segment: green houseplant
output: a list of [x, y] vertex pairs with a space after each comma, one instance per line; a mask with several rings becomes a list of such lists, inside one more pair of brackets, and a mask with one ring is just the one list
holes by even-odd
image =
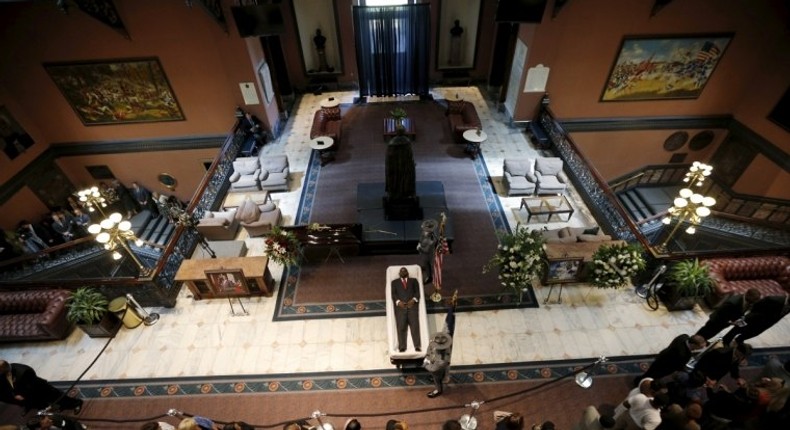
[[87, 334], [91, 337], [113, 337], [120, 327], [121, 322], [113, 313], [109, 312], [108, 307], [109, 303], [106, 297], [97, 289], [90, 287], [82, 287], [74, 291], [67, 302], [67, 317], [68, 321], [77, 325]]
[[700, 263], [698, 259], [680, 261], [676, 263], [670, 268], [664, 288], [661, 289], [659, 295], [669, 310], [686, 310], [691, 309], [701, 296], [703, 297], [710, 293], [713, 287], [713, 281], [708, 272], [708, 268], [704, 263]]

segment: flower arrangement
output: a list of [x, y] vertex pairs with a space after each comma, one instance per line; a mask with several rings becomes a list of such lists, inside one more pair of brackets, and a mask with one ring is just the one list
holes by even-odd
[[292, 265], [296, 264], [301, 254], [300, 247], [300, 243], [292, 232], [286, 231], [276, 226], [265, 237], [265, 251], [267, 256], [273, 261], [286, 267]]
[[602, 245], [593, 255], [591, 279], [592, 284], [600, 288], [616, 288], [624, 285], [633, 277], [645, 269], [646, 263], [638, 246], [628, 244], [620, 245], [614, 245]]
[[392, 110], [391, 109], [390, 114], [394, 119], [399, 120], [400, 120], [407, 117], [407, 112], [402, 108], [396, 108]]
[[545, 267], [542, 256], [543, 250], [542, 246], [544, 241], [540, 232], [536, 230], [529, 231], [528, 229], [517, 226], [514, 232], [510, 234], [500, 234], [497, 252], [483, 268], [483, 274], [496, 268], [500, 271], [498, 277], [504, 290], [510, 290], [521, 299], [524, 289], [530, 284], [532, 280], [540, 275]]

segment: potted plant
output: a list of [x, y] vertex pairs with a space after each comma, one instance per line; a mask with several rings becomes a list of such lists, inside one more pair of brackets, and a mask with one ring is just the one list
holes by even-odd
[[659, 296], [662, 300], [669, 310], [691, 310], [700, 297], [704, 297], [711, 292], [713, 285], [713, 281], [708, 272], [708, 268], [705, 264], [701, 264], [697, 258], [693, 260], [685, 260], [675, 263], [670, 269], [664, 286], [659, 292]]
[[112, 313], [108, 311], [108, 300], [99, 290], [89, 287], [82, 287], [74, 291], [67, 302], [67, 317], [68, 321], [77, 325], [87, 334], [91, 337], [113, 337], [117, 332], [120, 327], [121, 321]]
[[398, 107], [390, 111], [390, 114], [392, 118], [396, 121], [396, 125], [399, 129], [404, 127], [403, 121], [407, 116], [407, 112], [402, 108]]

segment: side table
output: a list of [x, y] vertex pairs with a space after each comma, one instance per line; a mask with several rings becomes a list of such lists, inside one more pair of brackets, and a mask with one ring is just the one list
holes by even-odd
[[474, 160], [480, 152], [480, 144], [487, 139], [487, 135], [484, 131], [477, 129], [471, 129], [463, 132], [462, 136], [467, 142], [465, 152], [469, 153], [472, 159]]
[[320, 136], [313, 139], [309, 142], [310, 147], [314, 150], [318, 152], [320, 159], [322, 167], [329, 162], [334, 160], [334, 150], [331, 149], [334, 144], [333, 138], [326, 136]]

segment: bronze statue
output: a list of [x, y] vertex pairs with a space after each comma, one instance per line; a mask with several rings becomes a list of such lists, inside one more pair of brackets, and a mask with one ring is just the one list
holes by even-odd
[[386, 157], [385, 170], [386, 180], [385, 189], [389, 198], [394, 200], [411, 198], [416, 195], [415, 164], [411, 139], [400, 133], [389, 141], [387, 148]]

